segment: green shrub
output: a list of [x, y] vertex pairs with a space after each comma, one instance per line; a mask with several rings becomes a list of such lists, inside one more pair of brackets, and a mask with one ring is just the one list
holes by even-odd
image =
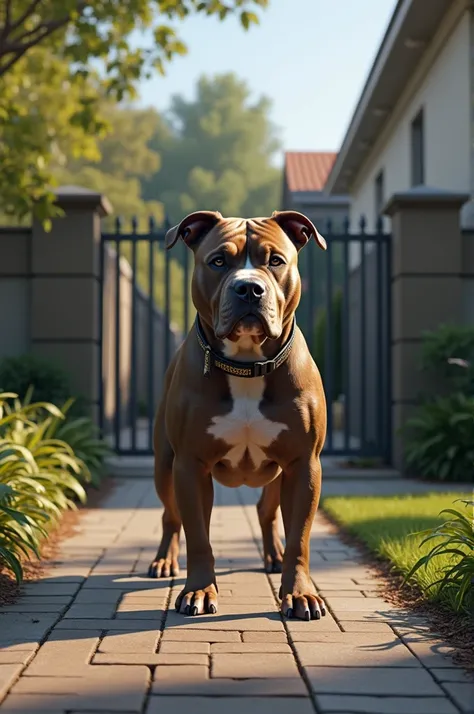
[[446, 397], [440, 397], [432, 401], [428, 401], [417, 409], [416, 416], [407, 421], [403, 431], [407, 437], [406, 448], [406, 458], [408, 465], [420, 475], [425, 477], [443, 481], [472, 481], [474, 473], [474, 396], [467, 396], [462, 393], [456, 393]]
[[440, 515], [451, 515], [453, 519], [445, 521], [436, 527], [416, 534], [418, 536], [426, 536], [420, 544], [420, 548], [430, 541], [436, 540], [428, 554], [421, 556], [404, 579], [408, 581], [421, 567], [428, 568], [436, 558], [448, 556], [451, 562], [443, 567], [443, 573], [442, 577], [428, 585], [429, 589], [439, 585], [438, 593], [446, 592], [456, 611], [464, 610], [472, 615], [472, 605], [474, 605], [474, 543], [473, 500], [460, 500], [471, 511], [468, 516], [457, 510], [449, 508], [441, 511]]
[[53, 417], [50, 425], [46, 432], [48, 438], [55, 438], [66, 442], [88, 469], [93, 485], [98, 486], [104, 474], [105, 460], [112, 452], [108, 445], [100, 436], [99, 430], [88, 417], [69, 417], [69, 412], [75, 400], [69, 399], [61, 409], [66, 418]]
[[474, 366], [474, 328], [465, 326], [441, 325], [437, 330], [425, 332], [422, 347], [422, 356], [421, 365], [423, 370], [436, 378], [438, 385], [440, 380], [453, 389], [463, 391], [470, 388], [473, 382], [473, 375], [472, 368], [462, 369], [450, 363], [450, 359], [455, 358], [464, 360]]
[[59, 425], [66, 424], [64, 414], [51, 403], [21, 403], [16, 394], [4, 393], [0, 395], [0, 562], [12, 570], [18, 582], [22, 579], [21, 557], [33, 553], [38, 555], [39, 541], [43, 538], [51, 524], [55, 522], [62, 511], [75, 507], [76, 499], [85, 503], [86, 495], [82, 482], [91, 482], [91, 472], [84, 460], [76, 453], [68, 442], [57, 437], [60, 432]]
[[[0, 390], [11, 392], [19, 395], [21, 399], [25, 397], [29, 389], [33, 387], [33, 395], [36, 402], [48, 402], [56, 405], [65, 403], [72, 393], [67, 373], [57, 364], [33, 354], [26, 354], [22, 355], [0, 359]], [[84, 409], [84, 403], [82, 399], [78, 398], [75, 403], [74, 414], [82, 414]]]

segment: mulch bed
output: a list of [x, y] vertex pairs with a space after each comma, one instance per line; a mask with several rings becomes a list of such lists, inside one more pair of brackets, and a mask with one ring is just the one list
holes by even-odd
[[[113, 478], [109, 477], [104, 479], [98, 488], [87, 487], [87, 501], [85, 505], [78, 504], [78, 509], [65, 511], [55, 527], [49, 532], [48, 537], [41, 545], [41, 560], [21, 558], [24, 576], [23, 583], [36, 581], [45, 575], [48, 570], [48, 562], [54, 560], [58, 552], [60, 542], [77, 533], [77, 528], [82, 516], [90, 510], [98, 507], [101, 503], [115, 488], [116, 482]], [[0, 607], [7, 605], [14, 604], [22, 592], [21, 585], [17, 584], [15, 579], [11, 572], [0, 567]]]
[[442, 605], [426, 601], [420, 588], [415, 585], [403, 584], [403, 578], [390, 563], [378, 557], [356, 536], [348, 531], [321, 508], [320, 512], [335, 529], [343, 542], [358, 549], [360, 554], [362, 563], [370, 568], [379, 581], [380, 596], [389, 602], [401, 608], [408, 608], [412, 610], [414, 615], [426, 618], [431, 633], [454, 649], [452, 657], [454, 662], [474, 674], [474, 619], [459, 615]]

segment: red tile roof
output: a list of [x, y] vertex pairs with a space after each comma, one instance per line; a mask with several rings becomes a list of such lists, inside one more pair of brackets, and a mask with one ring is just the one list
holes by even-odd
[[322, 191], [337, 155], [337, 152], [285, 152], [285, 159], [286, 179], [289, 191]]

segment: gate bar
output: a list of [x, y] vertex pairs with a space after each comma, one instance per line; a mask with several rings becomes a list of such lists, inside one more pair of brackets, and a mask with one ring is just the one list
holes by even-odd
[[[344, 392], [344, 448], [347, 452], [350, 447], [350, 374], [349, 363], [350, 337], [349, 314], [350, 310], [349, 281], [349, 244], [347, 241], [343, 243], [343, 277], [342, 338], [341, 342], [342, 352], [341, 360], [342, 364]], [[348, 235], [350, 225], [348, 217], [344, 222], [344, 232]]]
[[[137, 242], [135, 239], [132, 244], [132, 299], [131, 322], [131, 374], [130, 397], [131, 438], [131, 447], [132, 451], [136, 451], [137, 425], [137, 309], [136, 305], [137, 299]], [[132, 230], [136, 236], [137, 222], [134, 217], [132, 220]]]
[[[153, 235], [151, 235], [149, 246], [149, 270], [148, 274], [149, 284], [148, 317], [148, 395], [147, 403], [148, 423], [148, 449], [152, 451], [153, 435], [154, 403], [154, 259], [155, 247]], [[153, 234], [154, 225], [153, 220], [150, 218], [150, 233]]]
[[327, 401], [327, 445], [330, 451], [333, 449], [333, 401], [334, 395], [332, 355], [333, 351], [333, 247], [332, 226], [330, 221], [328, 221], [327, 230], [327, 269], [326, 292], [326, 326], [325, 363], [325, 374]]
[[[360, 309], [361, 319], [360, 380], [361, 397], [360, 402], [360, 443], [359, 448], [362, 453], [366, 453], [366, 355], [366, 264], [365, 243], [361, 241], [360, 245], [361, 249], [360, 272]], [[365, 234], [366, 220], [362, 217], [360, 223], [360, 228], [361, 234]]]
[[118, 236], [120, 229], [120, 220], [117, 218], [116, 225], [117, 230], [116, 251], [116, 269], [115, 282], [116, 280], [115, 291], [116, 302], [115, 309], [115, 401], [115, 446], [119, 451], [121, 442], [120, 435], [121, 420], [120, 377], [120, 284], [121, 280], [120, 269], [120, 244]]

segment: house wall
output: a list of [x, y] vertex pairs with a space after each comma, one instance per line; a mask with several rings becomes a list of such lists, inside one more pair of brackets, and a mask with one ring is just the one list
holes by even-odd
[[408, 190], [411, 185], [411, 147], [410, 130], [411, 122], [420, 109], [424, 108], [425, 158], [425, 184], [436, 188], [454, 191], [471, 192], [471, 109], [470, 105], [471, 89], [471, 60], [470, 56], [471, 16], [467, 11], [460, 17], [454, 3], [452, 11], [438, 34], [424, 53], [418, 68], [387, 123], [386, 127], [377, 141], [357, 177], [351, 191], [351, 222], [355, 224], [363, 213], [367, 217], [368, 230], [372, 230], [375, 222], [375, 179], [380, 171], [384, 170], [385, 198], [389, 198], [393, 193]]

